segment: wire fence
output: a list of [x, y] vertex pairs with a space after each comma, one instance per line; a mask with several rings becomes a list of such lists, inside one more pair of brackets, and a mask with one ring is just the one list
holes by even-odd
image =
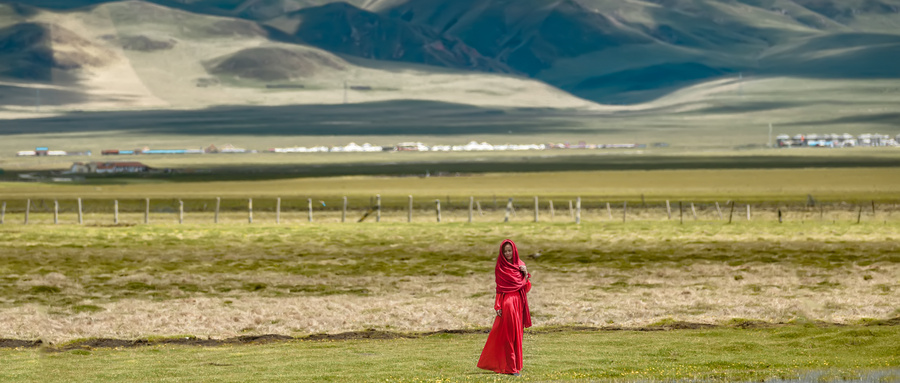
[[747, 221], [795, 222], [799, 221], [864, 222], [889, 222], [897, 219], [900, 205], [893, 203], [823, 203], [805, 204], [772, 202], [708, 201], [698, 202], [684, 201], [644, 202], [585, 200], [578, 198], [500, 198], [492, 197], [446, 198], [382, 198], [376, 195], [368, 199], [343, 197], [326, 199], [292, 198], [93, 199], [32, 199], [0, 201], [0, 224], [34, 224], [129, 225], [152, 224], [279, 224], [381, 222], [390, 223], [530, 222], [555, 223], [666, 221], [682, 224], [693, 222], [713, 222], [732, 223]]

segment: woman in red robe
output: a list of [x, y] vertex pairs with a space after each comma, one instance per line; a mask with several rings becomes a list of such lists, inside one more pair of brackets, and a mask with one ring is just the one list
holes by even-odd
[[502, 242], [495, 269], [496, 295], [494, 308], [496, 315], [493, 325], [477, 365], [479, 368], [505, 374], [510, 374], [518, 376], [523, 367], [522, 341], [524, 328], [530, 327], [532, 323], [526, 294], [531, 290], [530, 276], [524, 263], [519, 258], [515, 244], [508, 239]]

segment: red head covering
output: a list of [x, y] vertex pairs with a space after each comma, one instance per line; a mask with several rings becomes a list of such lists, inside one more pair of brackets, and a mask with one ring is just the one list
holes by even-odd
[[[526, 275], [520, 271], [519, 266], [525, 264], [519, 258], [516, 246], [512, 240], [506, 239], [501, 243], [499, 256], [495, 268], [495, 272], [496, 290], [498, 294], [516, 293], [520, 294], [523, 302], [523, 306], [522, 319], [524, 327], [531, 327], [532, 323], [527, 298], [527, 293], [530, 288], [530, 283]], [[507, 261], [503, 254], [503, 248], [507, 243], [511, 245], [513, 254], [512, 261]]]
[[[500, 251], [495, 268], [496, 289], [497, 293], [509, 293], [516, 292], [523, 289], [528, 281], [525, 275], [520, 271], [519, 266], [525, 264], [519, 258], [516, 246], [512, 240], [506, 239], [501, 244]], [[513, 254], [511, 262], [506, 259], [503, 254], [503, 249], [506, 244], [511, 244]]]

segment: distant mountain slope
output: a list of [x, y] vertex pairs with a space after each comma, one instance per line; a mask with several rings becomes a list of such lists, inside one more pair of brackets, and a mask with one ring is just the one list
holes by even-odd
[[[156, 24], [178, 25], [184, 38], [132, 30], [129, 36], [117, 36], [117, 46], [133, 57], [136, 51], [185, 52], [187, 45], [204, 53], [203, 45], [217, 38], [240, 37], [279, 45], [288, 51], [265, 49], [234, 56], [241, 50], [254, 48], [238, 44], [230, 50], [215, 48], [189, 68], [200, 78], [202, 68], [240, 81], [267, 78], [293, 78], [313, 65], [301, 58], [307, 44], [346, 58], [361, 57], [367, 66], [392, 65], [398, 62], [472, 71], [506, 73], [531, 77], [585, 99], [603, 103], [632, 104], [647, 102], [699, 83], [742, 76], [773, 76], [831, 79], [900, 78], [900, 66], [891, 65], [900, 55], [900, 0], [347, 0], [148, 0], [137, 3], [161, 9], [191, 11], [178, 13], [177, 19], [140, 20], [151, 31]], [[123, 4], [133, 4], [118, 19], [136, 19], [133, 3], [102, 0], [28, 0], [28, 5], [58, 9], [111, 9]], [[8, 53], [5, 70], [24, 71], [22, 53]], [[39, 11], [32, 7], [17, 7], [18, 17]], [[212, 21], [196, 21], [200, 14], [222, 16]], [[186, 45], [181, 42], [202, 37], [204, 42]], [[224, 60], [232, 59], [223, 67], [209, 64]], [[250, 72], [248, 66], [263, 66]]]
[[455, 68], [471, 69], [486, 72], [514, 73], [508, 66], [493, 59], [485, 57], [458, 39], [445, 36], [427, 26], [410, 24], [404, 21], [393, 19], [355, 7], [346, 3], [331, 3], [318, 7], [306, 8], [269, 21], [267, 24], [295, 37], [305, 43], [334, 52], [372, 59], [420, 63]]
[[538, 81], [515, 76], [497, 75], [417, 64], [344, 57], [311, 46], [284, 41], [280, 33], [248, 20], [191, 13], [142, 1], [123, 1], [59, 12], [0, 4], [0, 118], [9, 118], [39, 109], [42, 113], [78, 110], [113, 110], [149, 108], [194, 109], [222, 105], [271, 105], [356, 103], [405, 99], [511, 107], [539, 107], [595, 109], [599, 106]]

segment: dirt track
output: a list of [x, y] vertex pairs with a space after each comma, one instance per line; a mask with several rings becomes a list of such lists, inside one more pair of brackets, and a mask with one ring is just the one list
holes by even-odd
[[[336, 341], [370, 339], [397, 339], [401, 338], [412, 339], [441, 334], [486, 334], [490, 330], [486, 328], [476, 329], [442, 330], [427, 332], [397, 332], [374, 330], [357, 331], [332, 334], [316, 334], [300, 337], [272, 334], [243, 336], [221, 339], [190, 337], [126, 340], [120, 339], [98, 338], [77, 341], [60, 345], [46, 344], [41, 340], [0, 339], [0, 348], [42, 348], [49, 352], [56, 352], [80, 349], [111, 348], [130, 348], [160, 345], [175, 345], [209, 347], [228, 345], [243, 345], [262, 344], [283, 341]], [[759, 328], [767, 328], [790, 325], [785, 323], [771, 323], [759, 321], [745, 321], [729, 326], [675, 321], [658, 325], [632, 328], [611, 326], [607, 327], [569, 326], [535, 328], [527, 332], [532, 333], [613, 331], [657, 331], [726, 328], [752, 329]], [[891, 319], [869, 323], [874, 326], [900, 326], [900, 316]], [[821, 322], [812, 323], [818, 327], [845, 326], [844, 324]]]

